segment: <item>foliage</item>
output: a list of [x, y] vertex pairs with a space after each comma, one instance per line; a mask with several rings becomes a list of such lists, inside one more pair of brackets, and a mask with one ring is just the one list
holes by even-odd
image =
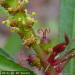
[[8, 38], [8, 39], [6, 43], [4, 48], [8, 51], [8, 53], [12, 55], [19, 51], [20, 50], [22, 45], [22, 41], [19, 36], [18, 34], [14, 33]]
[[0, 13], [5, 17], [11, 16], [7, 10], [1, 6], [0, 7]]
[[32, 72], [32, 75], [35, 75], [33, 72], [26, 68], [19, 65], [20, 64], [15, 63], [13, 58], [4, 50], [1, 48], [0, 49], [0, 61], [1, 59], [0, 64], [0, 71], [25, 71]]
[[[74, 33], [75, 35], [74, 30], [75, 30], [74, 27], [75, 29], [74, 25], [75, 27], [74, 22], [74, 15], [75, 1], [73, 0], [61, 0], [61, 8], [60, 11], [61, 9], [60, 14], [60, 22], [59, 29], [60, 39], [61, 43], [64, 39], [63, 33], [66, 32], [68, 34], [69, 38], [69, 39], [71, 42], [67, 49], [65, 51], [62, 55], [63, 55], [68, 51], [74, 47], [75, 47], [75, 43], [73, 39], [73, 43], [72, 40], [74, 37]], [[75, 67], [72, 65], [75, 65], [75, 61], [74, 63], [75, 59], [75, 58], [72, 58], [70, 62], [67, 64], [66, 68], [64, 68], [63, 74], [68, 75], [75, 75], [74, 68], [75, 70]]]
[[8, 52], [5, 52], [7, 51], [1, 48], [0, 49], [0, 55], [1, 55], [13, 60], [13, 57], [12, 59], [11, 55], [8, 54]]
[[[18, 64], [8, 59], [1, 55], [0, 56], [0, 61], [1, 59], [0, 64], [0, 71], [26, 71], [31, 72], [31, 71], [24, 67], [19, 66]], [[33, 73], [32, 71], [32, 75], [36, 75]], [[6, 66], [6, 64], [7, 64], [7, 65]]]
[[[44, 71], [46, 75], [59, 75], [59, 73], [61, 73], [64, 68], [71, 58], [75, 56], [75, 48], [70, 48], [72, 37], [73, 24], [74, 14], [74, 1], [72, 0], [68, 1], [70, 0], [61, 0], [61, 5], [60, 20], [59, 31], [60, 37], [60, 41], [59, 45], [58, 42], [57, 37], [52, 40], [51, 40], [46, 37], [46, 33], [48, 33], [53, 30], [54, 32], [54, 29], [53, 29], [55, 26], [54, 27], [49, 25], [49, 26], [51, 29], [43, 27], [41, 29], [41, 27], [36, 25], [36, 20], [32, 17], [36, 14], [35, 13], [34, 11], [31, 15], [29, 13], [28, 15], [27, 9], [23, 5], [28, 3], [28, 0], [19, 1], [17, 0], [4, 0], [6, 1], [2, 1], [0, 4], [1, 5], [0, 10], [2, 10], [3, 13], [7, 14], [7, 18], [6, 20], [1, 23], [8, 25], [7, 26], [9, 29], [10, 27], [11, 32], [15, 32], [18, 34], [15, 34], [9, 38], [9, 39], [5, 46], [5, 49], [8, 50], [9, 53], [14, 54], [19, 48], [23, 45], [30, 49], [33, 49], [35, 52], [35, 54], [30, 54], [28, 58], [23, 57], [23, 53], [21, 51], [19, 55], [20, 55], [20, 62], [19, 64], [23, 66], [23, 62], [25, 61], [29, 61], [28, 62], [33, 68], [34, 66], [37, 67], [40, 71], [43, 66]], [[7, 68], [7, 70], [14, 70], [12, 69], [17, 70], [24, 70], [24, 68], [22, 68], [18, 65], [12, 61], [10, 59], [10, 61], [6, 58], [4, 56], [0, 56], [0, 58], [2, 61], [0, 63], [1, 67], [0, 65], [0, 68], [3, 70]], [[35, 32], [38, 32], [38, 34], [42, 33], [42, 37], [37, 36]], [[70, 75], [74, 75], [74, 71], [70, 70]], [[72, 59], [71, 63], [72, 61], [71, 65], [71, 69], [73, 69], [73, 67], [72, 65], [74, 61]], [[61, 54], [61, 52], [63, 56], [58, 56]], [[55, 31], [59, 30], [58, 29], [58, 26], [57, 29]], [[37, 27], [37, 31], [35, 30]], [[9, 69], [8, 66], [9, 65], [10, 65]], [[9, 16], [12, 15], [13, 17]], [[63, 51], [65, 54], [62, 53]], [[8, 56], [7, 54], [4, 55]], [[69, 64], [68, 68], [70, 66]], [[22, 42], [23, 39], [23, 44]], [[65, 51], [68, 50], [67, 52]], [[25, 69], [27, 70], [26, 67]], [[65, 69], [67, 70], [66, 67]], [[3, 51], [2, 53], [4, 53]], [[5, 63], [3, 63], [4, 61]], [[4, 64], [8, 64], [6, 65]], [[7, 10], [7, 13], [6, 12]], [[11, 15], [8, 15], [9, 14]]]

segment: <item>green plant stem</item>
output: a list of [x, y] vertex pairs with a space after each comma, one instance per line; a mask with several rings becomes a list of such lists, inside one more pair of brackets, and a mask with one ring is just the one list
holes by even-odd
[[[40, 47], [40, 46], [35, 43], [32, 45], [32, 47], [36, 52], [38, 55], [38, 56], [40, 59], [42, 63], [42, 65], [44, 69], [45, 70], [49, 64], [47, 61], [48, 56]], [[52, 75], [56, 75], [56, 71], [55, 73], [53, 69], [55, 67], [51, 66], [48, 66], [50, 67], [46, 70], [50, 73], [52, 73]]]

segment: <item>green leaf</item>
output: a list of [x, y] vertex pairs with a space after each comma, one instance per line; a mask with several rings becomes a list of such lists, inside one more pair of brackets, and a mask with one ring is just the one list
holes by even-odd
[[11, 16], [9, 13], [4, 7], [0, 6], [0, 13], [5, 17]]
[[8, 38], [8, 39], [6, 43], [4, 48], [8, 51], [8, 53], [12, 55], [19, 51], [22, 45], [22, 41], [18, 34], [14, 33]]
[[15, 8], [16, 7], [17, 7], [18, 0], [6, 0], [3, 2], [11, 7]]
[[59, 43], [58, 38], [57, 36], [56, 38], [52, 38], [50, 44], [51, 42], [50, 47], [51, 48], [52, 48]]
[[60, 34], [59, 32], [60, 36], [60, 41], [64, 41], [64, 33], [65, 31], [68, 35], [70, 40], [72, 39], [72, 33], [73, 25], [74, 11], [74, 6], [75, 0], [61, 0], [61, 7], [60, 11], [61, 9], [60, 16], [60, 23], [59, 28], [60, 32], [59, 30]]
[[8, 59], [1, 55], [0, 56], [0, 70], [3, 71], [25, 71], [32, 72], [32, 75], [35, 75], [33, 72], [28, 69], [24, 67], [22, 67], [18, 64]]
[[36, 33], [38, 29], [41, 28], [42, 28], [40, 24], [41, 23], [36, 22], [38, 23], [34, 23], [33, 28]]
[[50, 28], [51, 33], [56, 34], [58, 33], [58, 22], [55, 20], [50, 20], [47, 25], [48, 28]]
[[[63, 42], [64, 41], [64, 32], [66, 32], [68, 34], [70, 42], [71, 42], [72, 38], [75, 33], [73, 34], [73, 30], [75, 30], [75, 26], [73, 21], [74, 21], [74, 9], [75, 7], [74, 7], [75, 6], [75, 0], [61, 0], [61, 9], [60, 9], [60, 25], [59, 25], [60, 42]], [[74, 70], [75, 70], [75, 66], [74, 66], [75, 65], [75, 58], [72, 58], [71, 61], [70, 60], [68, 64], [66, 65], [66, 67], [64, 68], [64, 70], [63, 70], [63, 75], [75, 75], [75, 71]], [[70, 44], [66, 50], [69, 50], [70, 49]], [[66, 53], [66, 51], [64, 51], [64, 53], [62, 55], [64, 55], [64, 53]], [[71, 43], [70, 43], [71, 44]], [[74, 43], [75, 44], [75, 43]], [[73, 46], [73, 45], [72, 45]]]
[[13, 59], [10, 54], [7, 53], [9, 52], [5, 52], [7, 51], [1, 48], [0, 49], [0, 55], [2, 55], [8, 58], [13, 60]]

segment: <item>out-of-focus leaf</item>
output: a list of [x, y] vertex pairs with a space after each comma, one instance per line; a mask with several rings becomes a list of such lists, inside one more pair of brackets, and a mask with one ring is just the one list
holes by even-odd
[[51, 33], [56, 34], [58, 33], [58, 22], [56, 20], [52, 20], [48, 22], [47, 27], [50, 28]]
[[0, 13], [5, 17], [11, 16], [12, 17], [9, 13], [4, 7], [0, 6]]
[[12, 54], [11, 55], [19, 51], [22, 45], [22, 41], [19, 36], [19, 35], [15, 33], [11, 35], [8, 39], [6, 43], [4, 48], [8, 51], [8, 53]]
[[50, 33], [48, 34], [52, 35], [50, 37], [51, 42], [50, 47], [52, 48], [57, 44], [59, 43], [58, 38], [58, 22], [56, 20], [52, 20], [47, 23], [47, 27], [50, 28]]
[[[60, 42], [63, 42], [64, 40], [64, 32], [66, 32], [69, 37], [70, 42], [71, 42], [73, 35], [72, 37], [73, 33], [72, 35], [73, 31], [73, 28], [75, 31], [75, 28], [73, 27], [75, 27], [73, 22], [74, 20], [74, 12], [75, 0], [61, 0], [61, 7], [60, 11], [61, 9], [60, 14], [60, 19], [59, 30], [60, 38]], [[75, 66], [75, 58], [72, 58], [71, 60], [66, 66], [63, 71], [63, 75], [75, 75], [75, 70], [74, 70], [75, 68], [74, 64]], [[67, 49], [65, 49], [67, 50], [63, 52], [65, 53], [61, 54], [64, 55], [68, 49], [69, 51], [70, 47], [70, 44]]]
[[33, 29], [36, 33], [38, 29], [43, 27], [41, 25], [40, 23], [36, 23], [33, 25]]
[[0, 56], [0, 70], [3, 71], [25, 71], [32, 72], [32, 74], [30, 75], [35, 75], [35, 73], [34, 73], [28, 69], [24, 67], [22, 67], [18, 64], [8, 59], [1, 55]]
[[74, 48], [75, 46], [75, 7], [74, 9], [74, 13], [73, 24], [73, 30], [71, 31], [73, 31], [72, 35], [72, 39], [70, 45], [70, 49]]
[[60, 16], [60, 21], [59, 28], [60, 32], [59, 30], [60, 34], [59, 32], [60, 36], [60, 40], [61, 42], [64, 41], [64, 33], [65, 31], [68, 35], [70, 40], [72, 39], [72, 34], [73, 26], [74, 12], [74, 8], [75, 0], [61, 0], [61, 7], [60, 11], [61, 9]]
[[0, 48], [0, 55], [2, 55], [8, 58], [13, 60], [13, 59], [9, 53], [8, 55], [8, 51], [7, 53], [4, 49]]
[[18, 1], [17, 3], [18, 0], [5, 0], [4, 3], [14, 8], [18, 6], [17, 5]]
[[59, 43], [57, 36], [56, 38], [52, 38], [51, 41], [50, 48], [52, 48]]

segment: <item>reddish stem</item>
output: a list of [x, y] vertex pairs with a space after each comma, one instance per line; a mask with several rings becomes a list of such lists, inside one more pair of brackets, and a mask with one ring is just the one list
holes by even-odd
[[38, 32], [40, 35], [40, 32], [43, 32], [43, 39], [46, 39], [46, 33], [49, 33], [50, 31], [51, 30], [47, 28], [45, 29], [39, 29]]
[[[50, 65], [52, 65], [53, 66], [56, 65], [58, 63], [58, 61], [60, 61], [61, 60], [61, 58], [58, 59], [55, 59], [56, 55], [57, 55], [66, 49], [64, 50], [68, 44], [69, 42], [68, 36], [66, 35], [66, 33], [64, 33], [64, 37], [65, 37], [65, 42], [58, 44], [53, 48], [53, 52], [52, 55], [50, 55], [50, 57], [48, 58], [48, 61], [50, 63]], [[60, 59], [60, 60], [59, 59]], [[59, 64], [60, 64], [60, 63]]]
[[60, 52], [64, 51], [65, 47], [63, 47], [64, 45], [64, 43], [62, 43], [57, 45], [53, 48], [53, 52], [51, 56], [50, 54], [50, 58], [49, 56], [48, 61], [50, 63], [54, 62], [54, 60], [57, 54], [62, 53]]
[[46, 39], [46, 28], [43, 32], [43, 39]]
[[24, 55], [23, 52], [20, 52], [19, 54], [20, 60], [19, 64], [22, 66], [23, 66], [23, 62], [28, 60], [28, 58], [24, 58], [23, 55]]
[[65, 39], [65, 45], [68, 45], [69, 43], [69, 39], [66, 33], [64, 33]]
[[58, 74], [61, 73], [68, 61], [66, 61], [56, 66], [55, 70], [54, 68], [55, 72], [57, 72]]
[[66, 54], [66, 55], [61, 57], [61, 58], [56, 59], [50, 64], [53, 66], [57, 65], [58, 64], [63, 63], [65, 61], [70, 59], [75, 56], [75, 52], [71, 52], [73, 53]]
[[46, 72], [45, 71], [45, 75], [52, 75], [50, 73]]

